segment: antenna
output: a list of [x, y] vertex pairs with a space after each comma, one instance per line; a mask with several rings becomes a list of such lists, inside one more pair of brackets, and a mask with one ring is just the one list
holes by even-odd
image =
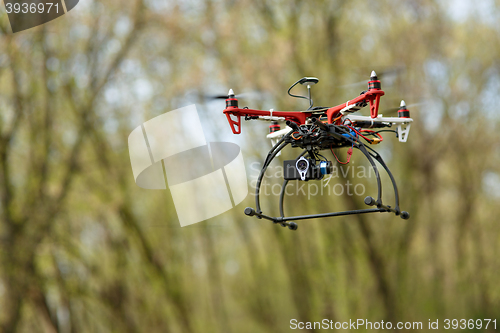
[[[288, 94], [293, 97], [306, 99], [309, 100], [309, 107], [307, 110], [311, 109], [313, 105], [313, 101], [311, 97], [311, 86], [317, 84], [319, 81], [319, 79], [315, 77], [303, 77], [293, 84], [288, 90]], [[294, 95], [290, 93], [291, 89], [299, 83], [303, 85], [307, 85], [308, 92], [308, 96], [306, 97], [304, 96]]]

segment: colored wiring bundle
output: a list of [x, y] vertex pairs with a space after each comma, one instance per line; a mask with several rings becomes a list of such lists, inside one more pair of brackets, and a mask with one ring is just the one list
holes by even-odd
[[[298, 132], [293, 132], [291, 135], [292, 139], [296, 140], [300, 140], [303, 136]], [[295, 136], [297, 133], [298, 137]]]
[[300, 140], [305, 134], [307, 136], [312, 134], [320, 130], [319, 127], [315, 126], [315, 127], [308, 129], [307, 132], [303, 132], [303, 129], [299, 129], [299, 131], [296, 131], [291, 134], [292, 139], [296, 140]]
[[353, 149], [354, 143], [353, 146], [350, 147], [347, 152], [347, 158], [346, 162], [344, 162], [340, 161], [333, 150], [332, 146], [331, 148], [330, 146], [330, 150], [335, 158], [336, 158], [337, 162], [344, 165], [349, 163], [351, 159], [353, 153]]
[[358, 132], [353, 130], [356, 134], [356, 136], [355, 136], [352, 134], [349, 135], [353, 138], [353, 139], [351, 147], [350, 146], [347, 152], [347, 157], [346, 162], [341, 162], [335, 153], [332, 146], [330, 146], [330, 150], [337, 161], [339, 163], [345, 165], [349, 163], [351, 159], [353, 152], [354, 144], [355, 140], [357, 143], [359, 134]]
[[[357, 129], [353, 127], [348, 125], [343, 125], [345, 126], [356, 133], [361, 137], [371, 144], [377, 144], [383, 141], [383, 139], [382, 135], [375, 131], [367, 129], [362, 129], [358, 131]], [[371, 139], [362, 134], [360, 132], [367, 133], [366, 135], [372, 135], [377, 136], [377, 138]]]

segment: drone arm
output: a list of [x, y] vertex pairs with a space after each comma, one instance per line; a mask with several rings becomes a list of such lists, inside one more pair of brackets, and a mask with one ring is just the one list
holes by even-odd
[[333, 120], [338, 117], [341, 111], [342, 110], [350, 105], [356, 104], [360, 102], [370, 102], [370, 114], [371, 118], [376, 118], [378, 114], [379, 103], [380, 101], [380, 97], [384, 95], [384, 91], [377, 89], [370, 89], [370, 90], [349, 101], [344, 104], [338, 105], [328, 109], [327, 111], [328, 123], [333, 123]]
[[[240, 134], [241, 132], [241, 115], [229, 112], [224, 112], [231, 128], [232, 132], [235, 134]], [[233, 119], [233, 117], [236, 117], [236, 119]]]
[[[304, 124], [309, 116], [312, 114], [308, 112], [288, 111], [271, 111], [251, 109], [242, 109], [237, 107], [229, 106], [223, 112], [226, 116], [234, 134], [241, 134], [241, 116], [258, 117], [266, 116], [273, 117], [281, 117], [299, 124]], [[236, 120], [232, 118], [236, 116]]]
[[350, 105], [353, 105], [359, 102], [363, 102], [367, 99], [366, 94], [367, 96], [367, 92], [345, 103], [333, 107], [327, 110], [328, 123], [333, 123], [333, 119], [339, 116], [341, 110]]
[[355, 126], [367, 128], [380, 127], [389, 127], [393, 125], [397, 125], [397, 134], [400, 142], [406, 142], [407, 140], [411, 125], [414, 119], [405, 117], [383, 117], [379, 116], [375, 118], [373, 118], [366, 116], [353, 115], [349, 115], [345, 118], [348, 119], [352, 122], [354, 122]]
[[382, 90], [382, 94], [375, 94], [374, 98], [369, 99], [370, 109], [370, 114], [371, 118], [376, 118], [378, 114], [378, 110], [380, 101], [380, 97], [384, 94]]

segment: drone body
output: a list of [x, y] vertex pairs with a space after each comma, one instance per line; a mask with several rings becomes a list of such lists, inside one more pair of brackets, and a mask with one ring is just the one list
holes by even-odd
[[[406, 142], [412, 120], [403, 100], [398, 111], [398, 117], [384, 117], [378, 114], [380, 98], [385, 94], [374, 70], [368, 82], [368, 89], [355, 98], [342, 104], [331, 107], [314, 107], [310, 91], [311, 86], [319, 82], [315, 77], [304, 77], [293, 84], [287, 91], [290, 96], [309, 100], [309, 108], [304, 111], [290, 111], [258, 110], [246, 108], [239, 108], [234, 92], [230, 89], [226, 102], [225, 114], [234, 134], [241, 134], [241, 116], [248, 120], [257, 119], [271, 121], [270, 132], [267, 136], [273, 143], [273, 148], [269, 151], [257, 181], [256, 192], [256, 209], [248, 207], [244, 210], [246, 215], [267, 219], [293, 230], [297, 230], [297, 224], [293, 221], [316, 218], [357, 214], [377, 212], [392, 212], [404, 219], [409, 219], [409, 213], [400, 210], [398, 191], [394, 177], [381, 157], [370, 145], [379, 144], [383, 139], [381, 133], [394, 125], [398, 127], [396, 133], [400, 142]], [[378, 188], [377, 199], [369, 196], [364, 199], [366, 204], [375, 208], [297, 216], [285, 217], [283, 206], [286, 185], [291, 180], [305, 181], [321, 179], [332, 172], [332, 163], [322, 156], [319, 151], [329, 149], [337, 159], [333, 149], [348, 147], [348, 164], [354, 148], [360, 150], [370, 162], [376, 176]], [[260, 208], [260, 188], [265, 171], [272, 161], [288, 144], [293, 148], [299, 148], [303, 151], [296, 160], [284, 161], [284, 180], [280, 195], [280, 216], [274, 217], [263, 214]], [[379, 174], [375, 161], [379, 163], [390, 177], [395, 195], [395, 206], [384, 205], [382, 201], [382, 188]], [[290, 94], [291, 89], [299, 83], [308, 87], [308, 97]], [[369, 104], [370, 116], [352, 115]], [[287, 126], [282, 130], [279, 121], [285, 121]]]

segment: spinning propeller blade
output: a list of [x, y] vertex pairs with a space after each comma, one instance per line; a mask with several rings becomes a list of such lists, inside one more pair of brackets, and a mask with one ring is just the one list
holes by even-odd
[[234, 97], [239, 98], [264, 98], [263, 93], [258, 91], [254, 91], [246, 92], [235, 95], [232, 89], [230, 89], [229, 93], [226, 95], [202, 95], [202, 98], [206, 100], [227, 99], [230, 94], [234, 95]]
[[[377, 70], [377, 76], [379, 80], [381, 80], [386, 79], [384, 80], [390, 79], [389, 82], [382, 82], [383, 86], [387, 86], [387, 84], [391, 85], [392, 81], [396, 78], [399, 73], [404, 71], [405, 69], [404, 65], [399, 67], [387, 68], [383, 70]], [[366, 85], [367, 80], [365, 78], [364, 80], [339, 86], [339, 88], [350, 88], [358, 86]], [[365, 71], [365, 69], [362, 70]]]
[[413, 103], [408, 105], [407, 106], [403, 99], [400, 105], [400, 107], [396, 107], [392, 108], [384, 109], [378, 113], [383, 114], [383, 116], [392, 115], [390, 114], [395, 114], [399, 111], [402, 106], [406, 106], [407, 109], [422, 105], [427, 104], [427, 102], [423, 102]]

